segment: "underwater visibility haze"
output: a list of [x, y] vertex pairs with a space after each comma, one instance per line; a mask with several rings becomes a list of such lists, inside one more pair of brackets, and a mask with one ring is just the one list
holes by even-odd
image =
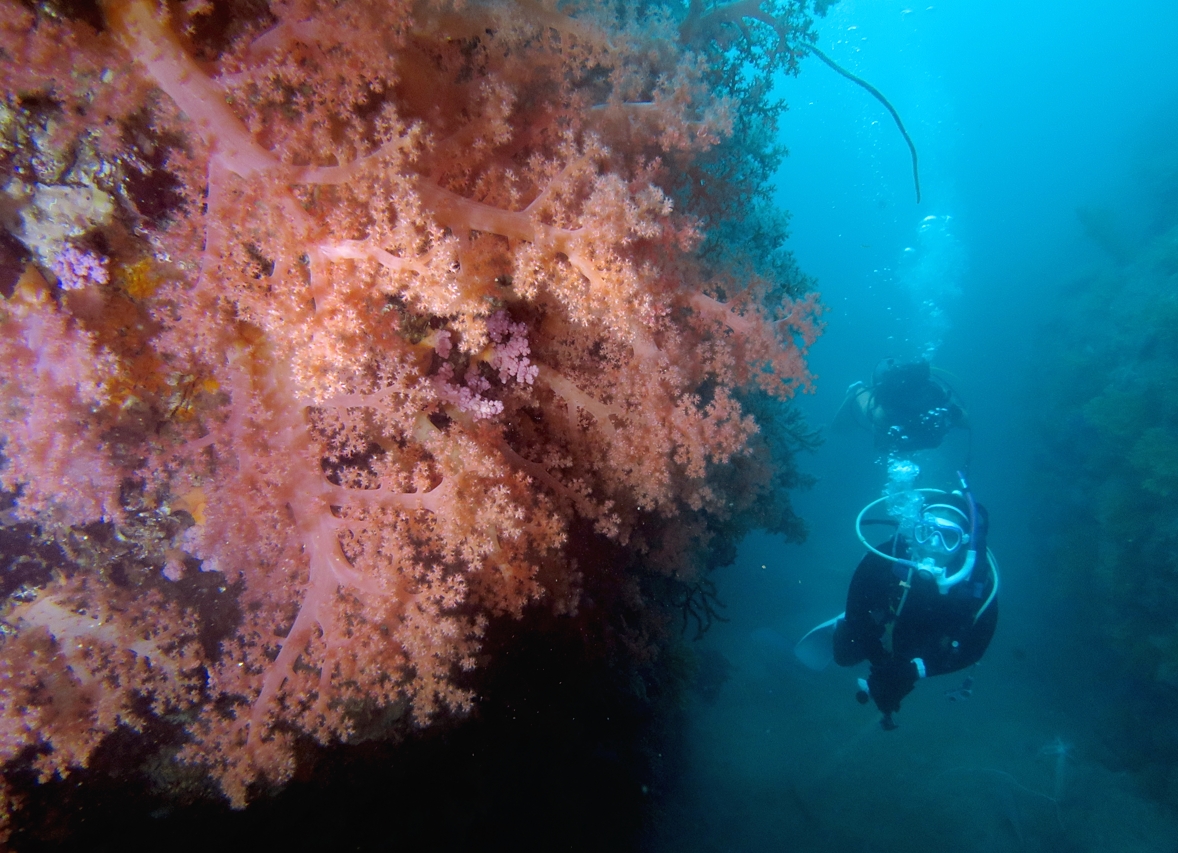
[[[792, 212], [790, 248], [829, 306], [824, 334], [811, 356], [818, 391], [798, 403], [812, 426], [825, 426], [823, 445], [799, 463], [817, 482], [794, 501], [810, 532], [800, 547], [753, 534], [717, 587], [725, 618], [697, 646], [727, 680], [698, 694], [691, 718], [680, 808], [669, 812], [664, 850], [902, 851], [1174, 850], [1178, 845], [1178, 741], [1173, 616], [1178, 599], [1174, 514], [1173, 316], [1178, 215], [1178, 73], [1169, 57], [1178, 10], [1160, 1], [1111, 10], [1098, 3], [942, 3], [840, 2], [815, 26], [824, 52], [886, 94], [920, 150], [922, 202], [916, 206], [905, 144], [879, 102], [812, 62], [781, 86], [791, 109], [781, 124], [790, 153], [779, 174], [776, 197]], [[921, 485], [945, 489], [964, 465], [975, 496], [989, 509], [989, 543], [1001, 565], [1001, 615], [993, 641], [977, 668], [920, 682], [895, 716], [897, 730], [881, 731], [878, 712], [855, 703], [857, 670], [809, 671], [790, 657], [797, 639], [844, 608], [850, 577], [864, 551], [853, 530], [856, 512], [883, 493], [889, 471], [869, 432], [830, 430], [849, 384], [868, 380], [880, 359], [923, 356], [966, 402], [970, 430], [954, 430], [936, 451], [920, 451]]]
[[[232, 842], [284, 849], [620, 851], [1176, 851], [1178, 846], [1178, 331], [1178, 67], [1173, 63], [1174, 3], [844, 0], [209, 0], [0, 0], [0, 846], [16, 850], [201, 849]], [[869, 548], [900, 598], [872, 614], [888, 654], [906, 642], [900, 616], [962, 600], [967, 624], [920, 660], [841, 667], [794, 646], [812, 627], [856, 622], [847, 587]], [[882, 403], [887, 376], [917, 375], [932, 396], [909, 425]]]

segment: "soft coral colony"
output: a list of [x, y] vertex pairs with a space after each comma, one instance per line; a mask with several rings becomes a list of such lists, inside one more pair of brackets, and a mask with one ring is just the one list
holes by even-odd
[[[363, 712], [400, 705], [419, 723], [474, 703], [481, 638], [489, 619], [518, 617], [530, 604], [573, 614], [586, 571], [568, 543], [575, 525], [640, 555], [650, 568], [690, 584], [700, 579], [699, 552], [720, 524], [770, 497], [772, 455], [746, 400], [789, 397], [811, 383], [803, 356], [819, 331], [815, 296], [735, 264], [731, 250], [701, 248], [726, 214], [725, 198], [748, 199], [746, 170], [717, 166], [749, 87], [718, 85], [700, 36], [686, 44], [673, 10], [645, 9], [641, 19], [539, 3], [273, 2], [264, 8], [110, 0], [87, 21], [1, 0], [8, 228], [26, 262], [0, 309], [2, 485], [16, 496], [11, 515], [78, 556], [67, 568], [10, 592], [0, 657], [0, 760], [33, 762], [44, 779], [80, 767], [113, 728], [165, 715], [183, 730], [181, 760], [206, 768], [234, 804], [245, 804], [254, 783], [281, 784], [293, 773], [293, 739], [347, 740]], [[105, 564], [86, 542], [101, 528], [137, 545], [136, 570]], [[805, 38], [804, 8], [773, 19], [779, 41], [789, 20]], [[709, 15], [692, 4], [692, 34], [705, 30]], [[770, 48], [775, 62], [794, 61], [784, 41]]]

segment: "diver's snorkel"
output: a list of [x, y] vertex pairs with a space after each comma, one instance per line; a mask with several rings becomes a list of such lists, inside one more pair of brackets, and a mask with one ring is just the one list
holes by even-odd
[[967, 543], [968, 547], [967, 554], [960, 570], [949, 576], [938, 574], [935, 578], [939, 593], [945, 594], [954, 586], [970, 577], [976, 564], [980, 542], [977, 506], [963, 473], [959, 471], [957, 475], [961, 486], [961, 493], [967, 503], [969, 514], [970, 529]]
[[978, 517], [978, 508], [962, 472], [956, 472], [969, 508], [971, 529], [970, 552], [967, 556], [967, 562], [976, 563], [978, 553], [985, 555], [993, 580], [991, 591], [973, 618], [975, 623], [987, 609], [994, 600], [997, 594], [1000, 582], [997, 561], [986, 542], [987, 524], [979, 524]]

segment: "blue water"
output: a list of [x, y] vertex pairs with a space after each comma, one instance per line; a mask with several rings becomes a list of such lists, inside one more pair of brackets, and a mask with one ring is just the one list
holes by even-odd
[[728, 622], [715, 625], [699, 647], [729, 659], [732, 675], [712, 701], [690, 700], [688, 753], [661, 824], [658, 848], [679, 851], [1170, 851], [1178, 849], [1178, 782], [1152, 786], [1118, 761], [1117, 746], [1105, 734], [1120, 721], [1119, 687], [1089, 665], [1103, 654], [1044, 564], [1044, 493], [1035, 480], [1035, 382], [1045, 359], [1036, 342], [1068, 299], [1070, 281], [1110, 259], [1083, 231], [1076, 208], [1108, 209], [1130, 240], [1146, 238], [1160, 215], [1150, 170], [1174, 150], [1178, 121], [1177, 2], [1156, 0], [1114, 6], [1083, 0], [905, 3], [898, 0], [841, 0], [818, 26], [821, 50], [888, 96], [919, 148], [923, 201], [916, 205], [908, 151], [888, 112], [865, 92], [812, 58], [780, 87], [791, 108], [780, 128], [791, 153], [780, 174], [778, 201], [792, 212], [792, 248], [830, 307], [825, 334], [812, 353], [819, 391], [800, 403], [813, 425], [829, 424], [850, 382], [867, 377], [879, 358], [930, 353], [969, 405], [973, 447], [948, 443], [928, 474], [936, 477], [967, 459], [975, 493], [991, 509], [991, 541], [1003, 567], [1001, 623], [967, 702], [948, 702], [944, 694], [959, 685], [952, 675], [921, 684], [905, 702], [896, 732], [881, 731], [877, 714], [853, 701], [855, 670], [806, 671], [792, 657], [791, 646], [807, 629], [842, 610], [848, 580], [862, 553], [851, 526], [858, 508], [879, 495], [885, 478], [867, 434], [828, 434], [825, 444], [800, 462], [818, 483], [796, 501], [812, 532], [800, 546], [763, 536], [747, 540], [735, 565], [715, 573]]

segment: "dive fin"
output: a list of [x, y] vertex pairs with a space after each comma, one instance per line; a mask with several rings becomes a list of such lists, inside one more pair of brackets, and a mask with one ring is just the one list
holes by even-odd
[[844, 618], [845, 612], [817, 626], [807, 633], [796, 645], [794, 651], [796, 657], [809, 668], [816, 671], [820, 671], [826, 668], [834, 658], [834, 634], [838, 622]]
[[862, 382], [855, 382], [848, 389], [831, 425], [832, 432], [845, 432], [866, 426], [867, 419], [864, 410], [870, 399], [870, 392]]

